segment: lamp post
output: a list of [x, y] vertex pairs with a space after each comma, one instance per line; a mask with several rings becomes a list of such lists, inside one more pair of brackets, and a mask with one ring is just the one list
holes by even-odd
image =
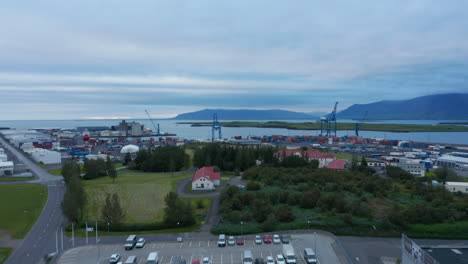
[[308, 229], [310, 229], [310, 220], [307, 221], [308, 225]]
[[243, 221], [240, 222], [241, 226], [241, 238], [243, 235]]
[[315, 239], [313, 240], [315, 240], [314, 245], [314, 251], [317, 256], [317, 254], [316, 247], [317, 249], [316, 245], [317, 247], [317, 232], [314, 232]]
[[110, 223], [108, 222], [107, 224], [108, 228], [108, 232], [110, 232]]

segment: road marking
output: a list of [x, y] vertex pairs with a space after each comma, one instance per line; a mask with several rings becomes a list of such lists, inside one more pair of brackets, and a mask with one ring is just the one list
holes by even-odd
[[[201, 241], [199, 241], [199, 247], [201, 247]], [[190, 262], [190, 264], [191, 264], [191, 263]]]
[[180, 243], [180, 248], [182, 248], [183, 244], [184, 243]]
[[208, 248], [210, 245], [210, 240], [208, 240]]
[[163, 260], [164, 256], [161, 256], [160, 262], [163, 263]]
[[193, 255], [191, 255], [189, 264], [191, 264], [193, 259]]
[[221, 264], [223, 263], [223, 254], [221, 254]]
[[169, 263], [172, 263], [173, 257], [172, 255]]
[[263, 258], [263, 252], [261, 250], [261, 258]]
[[233, 258], [232, 251], [230, 255], [231, 255], [231, 263], [233, 263]]
[[161, 246], [161, 248], [164, 248], [165, 244], [164, 241]]
[[190, 241], [189, 246], [190, 248], [192, 244], [192, 241]]
[[156, 246], [156, 244], [153, 244], [152, 248], [155, 248]]

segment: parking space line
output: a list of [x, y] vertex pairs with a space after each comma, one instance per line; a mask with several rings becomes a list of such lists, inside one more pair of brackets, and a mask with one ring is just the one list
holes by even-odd
[[172, 263], [173, 257], [172, 255], [169, 263]]
[[199, 245], [197, 246], [201, 247], [201, 241], [199, 241]]
[[190, 248], [192, 244], [192, 241], [190, 241], [189, 246]]
[[182, 248], [183, 244], [184, 243], [180, 243], [180, 248]]
[[164, 248], [165, 243], [163, 242], [161, 246], [161, 248]]
[[210, 245], [210, 240], [208, 240], [208, 248]]
[[163, 260], [164, 256], [161, 256], [160, 262], [163, 263]]
[[191, 264], [193, 259], [193, 255], [191, 255], [189, 264]]
[[221, 264], [223, 263], [223, 254], [221, 254]]
[[233, 258], [232, 251], [230, 255], [231, 255], [231, 264], [233, 263]]

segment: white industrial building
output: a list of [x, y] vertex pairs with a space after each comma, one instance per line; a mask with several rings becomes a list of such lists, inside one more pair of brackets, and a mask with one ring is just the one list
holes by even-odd
[[133, 154], [138, 152], [139, 151], [139, 147], [135, 145], [130, 145], [132, 144], [124, 146], [121, 150], [120, 153], [125, 154], [125, 153], [129, 153]]
[[6, 154], [0, 154], [0, 162], [6, 162], [8, 159]]
[[441, 157], [437, 158], [437, 165], [439, 166], [452, 168], [464, 170], [468, 170], [468, 158], [456, 156], [448, 155], [442, 155]]
[[50, 150], [35, 148], [37, 149], [34, 149], [29, 152], [34, 160], [38, 162], [42, 162], [44, 164], [60, 164], [61, 162], [61, 153], [54, 151], [50, 151]]
[[0, 176], [11, 175], [13, 175], [14, 163], [11, 161], [6, 161], [4, 162], [0, 161]]
[[397, 166], [413, 175], [417, 176], [421, 176], [421, 177], [425, 176], [425, 170], [426, 172], [425, 164], [420, 163], [405, 159], [400, 159], [400, 161], [396, 164]]
[[451, 192], [457, 192], [468, 193], [468, 182], [446, 182], [445, 187], [445, 188]]

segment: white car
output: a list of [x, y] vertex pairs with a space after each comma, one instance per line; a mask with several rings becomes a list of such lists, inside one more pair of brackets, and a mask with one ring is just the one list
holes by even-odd
[[275, 264], [275, 262], [272, 256], [267, 256], [266, 260], [266, 264]]
[[230, 246], [234, 246], [236, 244], [236, 240], [235, 240], [234, 236], [230, 236], [228, 239], [228, 245]]
[[255, 244], [262, 244], [262, 240], [261, 236], [257, 235], [255, 237]]
[[112, 264], [118, 263], [118, 262], [121, 258], [122, 257], [118, 254], [112, 254], [110, 258], [109, 259], [109, 263]]
[[281, 243], [281, 239], [280, 239], [279, 235], [275, 234], [273, 237], [273, 243], [276, 244], [280, 244]]
[[211, 263], [208, 257], [203, 257], [202, 262], [202, 264], [211, 264]]
[[283, 256], [284, 255], [278, 254], [276, 257], [276, 264], [286, 264], [285, 260]]
[[143, 248], [146, 242], [144, 238], [139, 238], [136, 244], [136, 248]]

